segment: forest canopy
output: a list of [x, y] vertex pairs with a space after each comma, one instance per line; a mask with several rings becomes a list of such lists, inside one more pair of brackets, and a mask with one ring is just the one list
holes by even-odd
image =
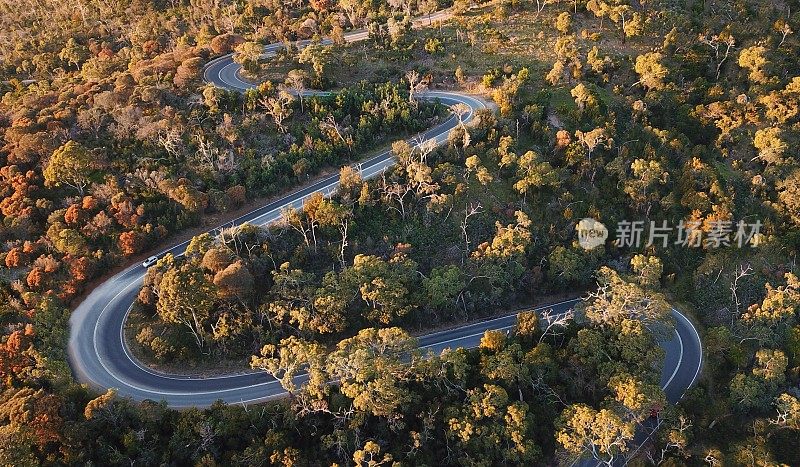
[[[166, 1], [24, 0], [0, 6], [0, 452], [1, 464], [340, 465], [568, 465], [580, 457], [613, 464], [631, 456], [644, 465], [800, 465], [800, 286], [796, 257], [800, 239], [800, 169], [795, 148], [800, 134], [800, 5], [797, 1], [455, 0]], [[186, 256], [165, 255], [148, 270], [126, 327], [127, 342], [141, 363], [165, 371], [262, 371], [278, 380], [288, 396], [267, 403], [175, 410], [158, 401], [139, 402], [79, 385], [67, 362], [70, 311], [101, 281], [180, 239], [191, 239]], [[744, 244], [649, 242], [582, 248], [574, 227], [584, 218], [597, 219], [614, 232], [622, 221], [641, 221], [646, 225], [693, 225], [705, 239], [742, 221], [761, 229]], [[677, 405], [670, 403], [660, 380], [665, 353], [659, 345], [672, 331], [671, 308], [681, 309], [699, 330], [704, 349], [702, 374]], [[331, 196], [314, 195], [270, 226], [246, 224], [198, 235], [276, 197], [338, 172], [341, 184]], [[486, 332], [475, 349], [420, 350], [417, 337], [428, 332], [510, 313], [518, 317], [514, 329]], [[228, 53], [255, 87], [241, 93], [206, 83], [203, 70], [213, 60]], [[493, 102], [468, 125], [460, 124], [467, 111], [420, 98], [426, 88], [465, 92]], [[390, 147], [398, 163], [373, 179], [363, 180], [356, 163]], [[458, 123], [440, 147], [415, 136], [452, 116]], [[566, 297], [579, 300], [565, 315], [532, 307]], [[350, 44], [343, 35], [363, 27], [367, 39]], [[281, 41], [288, 47], [265, 57], [262, 46]], [[435, 25], [430, 15], [444, 8], [449, 16]], [[640, 446], [637, 434], [654, 428], [648, 442]], [[312, 97], [295, 90], [330, 90]]]

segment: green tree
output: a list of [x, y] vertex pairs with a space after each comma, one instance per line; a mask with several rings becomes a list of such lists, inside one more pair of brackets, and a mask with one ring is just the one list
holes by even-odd
[[593, 267], [587, 264], [587, 259], [586, 255], [575, 247], [568, 248], [559, 244], [552, 250], [548, 256], [548, 275], [551, 279], [562, 285], [575, 284], [585, 284], [591, 281]]
[[450, 265], [437, 267], [432, 270], [428, 278], [423, 280], [423, 285], [426, 295], [426, 304], [433, 308], [443, 308], [454, 305], [456, 299], [465, 286], [463, 270], [455, 266]]
[[29, 466], [39, 465], [41, 461], [35, 456], [36, 449], [34, 442], [34, 438], [30, 431], [21, 426], [0, 425], [0, 459], [1, 465], [16, 466]]
[[353, 266], [343, 272], [342, 282], [355, 284], [362, 298], [369, 308], [365, 313], [366, 319], [384, 324], [388, 324], [404, 316], [414, 308], [411, 291], [415, 289], [417, 284], [416, 263], [406, 258], [394, 259], [387, 262], [375, 256], [365, 255], [358, 255], [354, 258]]
[[315, 85], [321, 87], [322, 83], [327, 79], [326, 72], [331, 60], [332, 54], [330, 47], [319, 44], [310, 44], [301, 51], [298, 57], [298, 61], [302, 64], [310, 64], [315, 75]]
[[[354, 294], [349, 288], [339, 282], [334, 272], [329, 272], [324, 276], [322, 286], [316, 289], [312, 296], [310, 291], [307, 297], [304, 291], [302, 298], [292, 303], [285, 304], [290, 322], [298, 327], [301, 331], [322, 334], [334, 333], [344, 330], [347, 325], [345, 311]], [[273, 302], [273, 306], [280, 304]]]
[[768, 402], [767, 393], [767, 389], [763, 381], [750, 375], [740, 373], [735, 375], [730, 384], [730, 397], [731, 405], [741, 412], [746, 412], [755, 407], [764, 408]]

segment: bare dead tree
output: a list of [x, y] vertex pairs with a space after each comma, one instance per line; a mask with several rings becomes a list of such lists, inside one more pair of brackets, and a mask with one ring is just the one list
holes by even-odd
[[164, 148], [164, 149], [171, 158], [176, 158], [183, 153], [183, 147], [180, 130], [176, 128], [170, 128], [169, 130], [159, 133], [157, 139], [160, 146]]
[[482, 212], [482, 207], [480, 203], [472, 203], [471, 201], [469, 205], [465, 206], [464, 217], [461, 223], [462, 236], [463, 236], [465, 243], [465, 251], [467, 254], [470, 250], [470, 243], [467, 229], [468, 223], [469, 218], [481, 213]]
[[[382, 197], [387, 203], [387, 210], [392, 209], [400, 213], [402, 218], [404, 219], [406, 215], [406, 196], [414, 191], [410, 185], [393, 182], [389, 183], [386, 179], [385, 174], [383, 174], [382, 185], [380, 192]], [[391, 202], [396, 202], [398, 206], [394, 206]]]
[[536, 0], [536, 16], [538, 17], [539, 15], [544, 9], [548, 4], [550, 0]]
[[713, 452], [708, 452], [704, 459], [703, 459], [708, 465], [712, 467], [716, 467], [722, 465], [722, 461], [718, 458], [716, 456]]
[[570, 308], [568, 311], [559, 314], [554, 312], [552, 308], [551, 308], [541, 312], [541, 319], [546, 325], [542, 334], [540, 337], [539, 342], [541, 343], [545, 337], [550, 336], [556, 337], [562, 335], [564, 330], [574, 318], [574, 309]]
[[349, 148], [352, 148], [353, 143], [351, 135], [347, 135], [347, 129], [337, 122], [333, 114], [329, 114], [325, 119], [319, 123], [319, 128], [324, 131], [329, 131], [333, 134], [335, 134], [338, 139]]
[[348, 238], [348, 230], [350, 221], [350, 217], [347, 215], [343, 215], [339, 220], [337, 227], [341, 236], [341, 243], [339, 255], [340, 263], [343, 269], [347, 266], [345, 259], [345, 250], [348, 245], [349, 247]]
[[281, 133], [286, 133], [287, 129], [283, 123], [285, 119], [291, 115], [291, 104], [293, 100], [293, 96], [284, 90], [281, 90], [276, 97], [264, 97], [259, 100], [259, 104], [264, 110], [266, 114], [270, 115]]
[[784, 43], [787, 36], [793, 33], [793, 31], [787, 22], [783, 21], [781, 21], [780, 28], [779, 32], [780, 32], [782, 36], [780, 42], [777, 47], [780, 48], [783, 44]]
[[731, 324], [733, 325], [735, 320], [737, 319], [740, 313], [740, 308], [741, 304], [738, 293], [739, 281], [748, 276], [753, 275], [753, 269], [749, 263], [746, 267], [740, 264], [737, 268], [733, 275], [733, 279], [730, 284], [730, 289], [732, 296], [734, 307], [734, 311], [731, 317]]
[[549, 399], [555, 401], [559, 402], [562, 406], [566, 407], [568, 404], [562, 399], [560, 395], [553, 390], [551, 386], [547, 384], [543, 375], [539, 374], [534, 378], [531, 378], [530, 381], [531, 387], [534, 392], [540, 394]]
[[215, 230], [218, 242], [228, 248], [238, 256], [240, 255], [243, 242], [241, 240], [239, 227], [229, 224]]
[[412, 105], [416, 105], [415, 97], [418, 92], [422, 92], [426, 87], [423, 79], [420, 75], [416, 70], [411, 70], [406, 73], [405, 77], [408, 82], [409, 86], [409, 101]]
[[718, 80], [721, 73], [721, 67], [729, 57], [731, 51], [735, 45], [735, 40], [733, 36], [729, 34], [721, 34], [717, 35], [699, 35], [699, 41], [708, 46], [714, 51], [716, 64], [716, 80]]
[[213, 172], [229, 173], [238, 169], [239, 163], [233, 151], [229, 149], [225, 150], [221, 150], [209, 140], [200, 134], [195, 134], [194, 138], [197, 145], [197, 150], [195, 154], [195, 158], [200, 167], [207, 169]]
[[290, 207], [282, 210], [282, 220], [284, 224], [301, 234], [307, 247], [311, 247], [311, 237], [309, 236], [312, 232], [312, 228], [303, 221], [303, 215], [302, 210], [300, 210]]
[[432, 139], [425, 139], [423, 135], [419, 134], [413, 139], [414, 145], [414, 149], [419, 156], [419, 162], [426, 163], [428, 155], [433, 152], [436, 147], [436, 141]]
[[462, 127], [464, 126], [463, 117], [470, 112], [470, 107], [463, 103], [458, 103], [451, 106], [450, 108], [453, 113], [457, 118], [459, 122], [459, 126]]
[[286, 78], [285, 83], [293, 89], [299, 99], [302, 113], [304, 112], [304, 93], [306, 89], [305, 83], [307, 78], [305, 72], [299, 69], [289, 71]]
[[207, 452], [213, 444], [216, 437], [216, 434], [213, 427], [210, 422], [204, 422], [201, 426], [199, 432], [200, 438], [200, 442], [195, 451], [197, 453]]
[[793, 413], [792, 405], [793, 403], [793, 396], [788, 394], [784, 394], [778, 398], [775, 404], [777, 413], [776, 418], [772, 419], [769, 419], [769, 423], [777, 426], [781, 428], [797, 428], [797, 422]]

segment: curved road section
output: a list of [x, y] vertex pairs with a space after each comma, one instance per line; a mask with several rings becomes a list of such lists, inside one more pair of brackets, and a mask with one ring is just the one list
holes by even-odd
[[[264, 373], [252, 372], [205, 378], [169, 375], [154, 371], [135, 359], [125, 344], [123, 332], [125, 320], [141, 286], [146, 269], [138, 263], [111, 277], [93, 290], [71, 315], [68, 351], [72, 368], [79, 381], [101, 391], [114, 387], [119, 395], [138, 400], [163, 400], [173, 407], [206, 407], [219, 400], [229, 403], [246, 403], [268, 400], [285, 394], [278, 382]], [[670, 401], [677, 402], [699, 373], [702, 359], [702, 350], [699, 336], [689, 320], [675, 310], [676, 336], [664, 344], [666, 356], [661, 383]], [[511, 330], [516, 322], [516, 313], [418, 337], [422, 349], [438, 353], [445, 348], [475, 347], [486, 330]], [[221, 227], [230, 227], [245, 223], [264, 225], [280, 219], [282, 210], [288, 207], [300, 208], [307, 197], [316, 192], [329, 196], [335, 192], [338, 182], [338, 174], [321, 180], [259, 208]], [[479, 97], [449, 91], [428, 91], [417, 96], [422, 99], [433, 100], [449, 106], [462, 103], [468, 110], [460, 120], [453, 116], [422, 134], [422, 140], [431, 140], [440, 145], [445, 142], [451, 130], [461, 124], [469, 124], [475, 117], [476, 111], [493, 107]], [[206, 81], [226, 89], [242, 91], [255, 86], [240, 78], [238, 65], [227, 55], [211, 61], [203, 72]], [[358, 164], [357, 168], [365, 179], [376, 176], [395, 163], [393, 156], [389, 150]], [[414, 20], [414, 27], [420, 27], [448, 17], [447, 11]], [[567, 312], [578, 299], [547, 306], [557, 313]], [[182, 255], [188, 243], [184, 242], [161, 252], [159, 256], [168, 253]], [[358, 31], [345, 36], [349, 42], [366, 39], [366, 32]], [[283, 44], [273, 44], [265, 47], [265, 56], [274, 53]]]

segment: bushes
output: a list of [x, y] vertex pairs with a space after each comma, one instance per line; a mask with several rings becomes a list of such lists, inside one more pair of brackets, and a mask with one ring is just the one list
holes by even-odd
[[136, 335], [135, 340], [144, 349], [150, 353], [154, 361], [161, 363], [170, 361], [174, 361], [178, 352], [174, 346], [168, 342], [168, 340], [161, 336], [156, 334], [156, 331], [150, 326], [144, 326]]

